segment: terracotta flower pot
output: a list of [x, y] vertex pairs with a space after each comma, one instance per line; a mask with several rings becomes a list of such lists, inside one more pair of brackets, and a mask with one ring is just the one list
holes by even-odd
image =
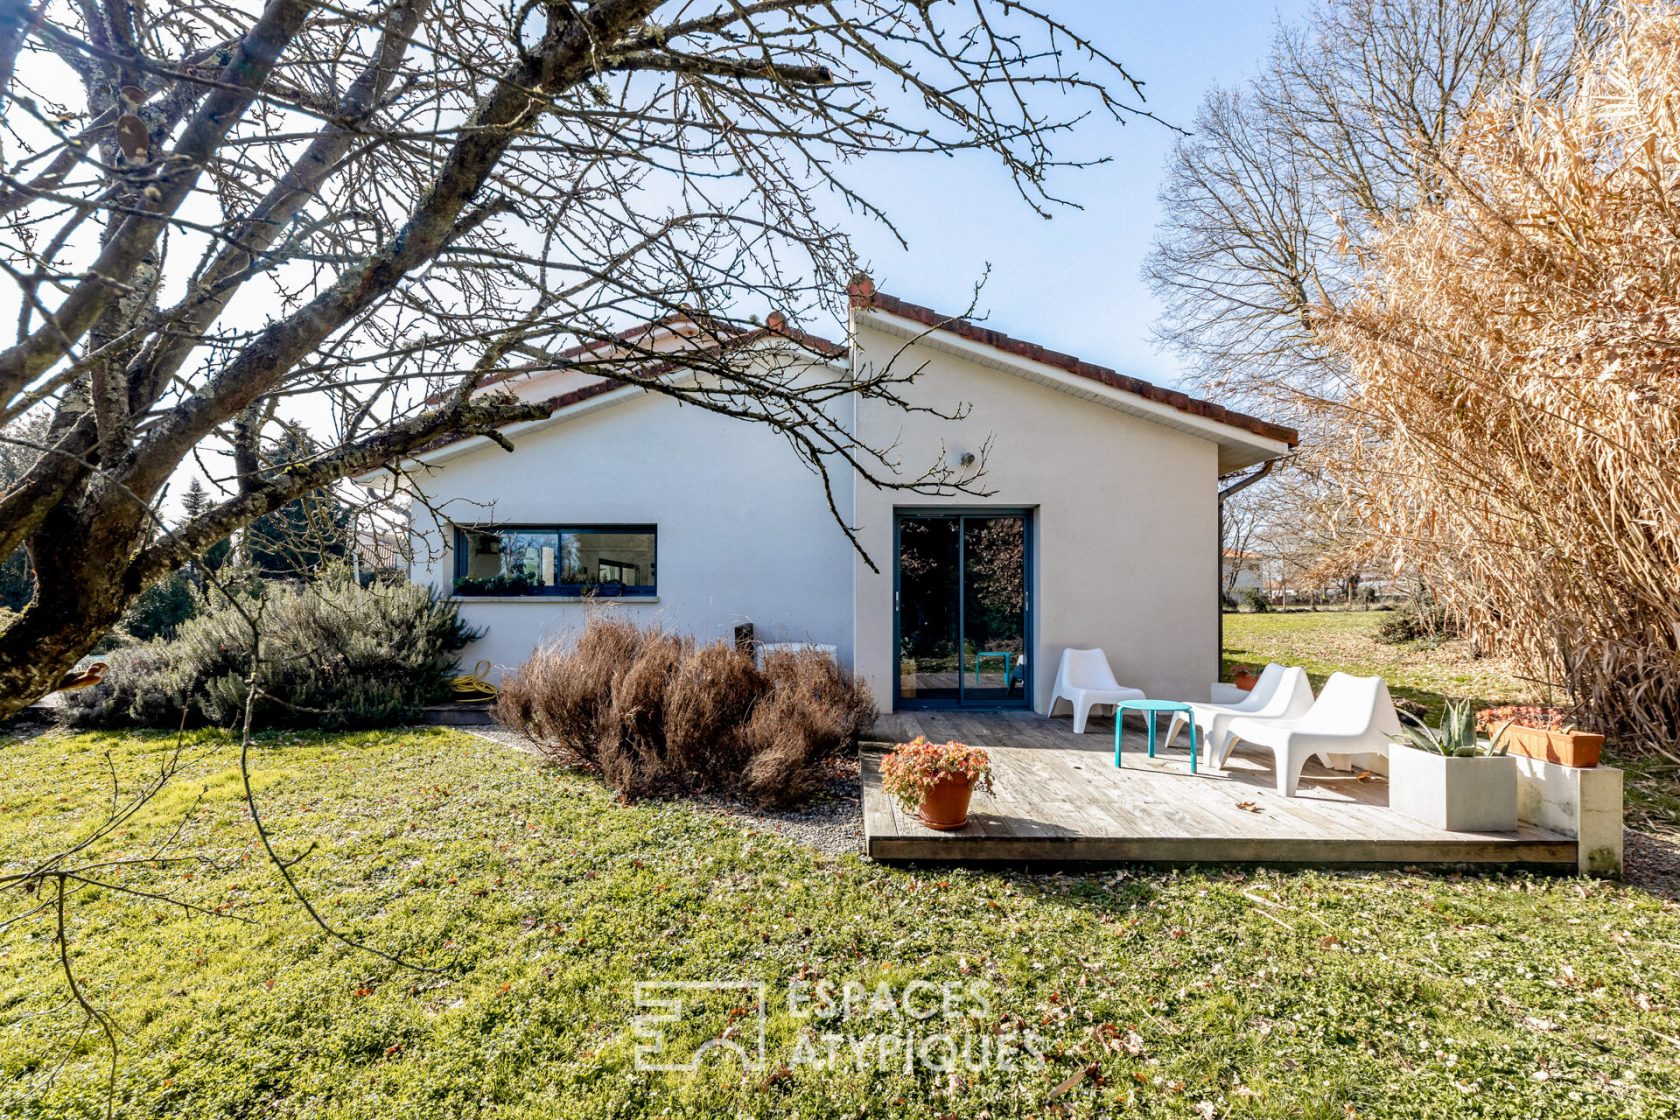
[[954, 776], [943, 779], [931, 788], [923, 798], [919, 806], [919, 817], [924, 825], [934, 830], [956, 830], [966, 825], [973, 786], [973, 781], [959, 777]]
[[1501, 742], [1508, 747], [1509, 754], [1540, 759], [1570, 767], [1589, 768], [1598, 766], [1604, 739], [1602, 734], [1573, 731], [1555, 731], [1513, 724], [1505, 730]]
[[1252, 691], [1259, 679], [1259, 674], [1245, 667], [1238, 667], [1233, 674], [1233, 682], [1237, 688], [1245, 692]]

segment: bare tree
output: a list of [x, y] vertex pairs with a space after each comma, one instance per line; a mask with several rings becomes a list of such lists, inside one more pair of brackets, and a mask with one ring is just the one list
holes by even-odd
[[1575, 58], [1605, 36], [1608, 0], [1324, 0], [1301, 24], [1279, 27], [1269, 59], [1259, 76], [1242, 88], [1214, 90], [1204, 101], [1192, 136], [1175, 147], [1162, 195], [1164, 218], [1144, 271], [1165, 307], [1158, 329], [1161, 341], [1187, 358], [1203, 388], [1241, 399], [1256, 409], [1282, 412], [1311, 432], [1311, 400], [1337, 397], [1346, 389], [1345, 367], [1320, 345], [1313, 321], [1319, 309], [1346, 296], [1355, 275], [1353, 253], [1385, 225], [1440, 194], [1439, 159], [1467, 112], [1489, 94], [1515, 81], [1545, 94], [1567, 87]]
[[1242, 573], [1253, 554], [1252, 549], [1263, 510], [1262, 504], [1251, 491], [1234, 497], [1220, 504], [1221, 559], [1221, 593], [1227, 597], [1233, 595]]
[[[0, 159], [0, 214], [9, 226], [2, 262], [17, 292], [16, 340], [0, 352], [0, 423], [39, 407], [53, 417], [27, 471], [0, 496], [0, 557], [27, 547], [37, 579], [33, 601], [0, 636], [0, 717], [38, 697], [107, 630], [142, 589], [265, 513], [450, 435], [486, 434], [550, 408], [481, 389], [514, 358], [549, 365], [564, 347], [613, 338], [630, 322], [684, 313], [708, 334], [683, 360], [698, 376], [679, 382], [655, 375], [651, 352], [624, 344], [569, 363], [777, 429], [819, 474], [842, 465], [879, 484], [936, 490], [957, 481], [941, 470], [895, 477], [884, 450], [858, 447], [829, 413], [840, 394], [787, 374], [797, 355], [767, 366], [735, 345], [772, 308], [792, 352], [815, 315], [837, 311], [855, 259], [829, 209], [888, 220], [846, 177], [846, 164], [867, 153], [987, 151], [1002, 160], [1029, 206], [1049, 212], [1054, 138], [1091, 108], [1118, 116], [1135, 110], [1137, 87], [1115, 59], [1056, 19], [1010, 0], [821, 2], [817, 0], [530, 0], [517, 6], [401, 0], [363, 7], [311, 0], [153, 5], [45, 0], [24, 12], [8, 0], [0, 24], [0, 92], [9, 132]], [[184, 524], [160, 534], [157, 507], [176, 471], [193, 456], [223, 492]], [[288, 423], [307, 425], [317, 451], [302, 461], [272, 462], [275, 433]], [[897, 401], [903, 374], [864, 370], [845, 391]]]

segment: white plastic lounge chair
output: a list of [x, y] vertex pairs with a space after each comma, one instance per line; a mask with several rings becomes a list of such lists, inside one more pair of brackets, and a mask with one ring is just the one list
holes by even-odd
[[1144, 691], [1122, 686], [1116, 681], [1105, 653], [1100, 649], [1065, 649], [1062, 655], [1046, 715], [1054, 715], [1058, 701], [1066, 700], [1074, 709], [1074, 733], [1083, 734], [1091, 710], [1096, 707], [1110, 707], [1122, 701], [1146, 699]]
[[1254, 688], [1239, 704], [1224, 704], [1191, 702], [1189, 715], [1175, 714], [1168, 728], [1165, 741], [1168, 747], [1188, 719], [1193, 717], [1206, 745], [1205, 757], [1208, 765], [1222, 768], [1230, 753], [1229, 726], [1237, 718], [1270, 719], [1292, 719], [1306, 714], [1313, 706], [1313, 695], [1305, 670], [1273, 663], [1266, 666]]
[[1324, 766], [1347, 768], [1353, 755], [1376, 755], [1386, 760], [1391, 737], [1401, 734], [1401, 726], [1384, 680], [1379, 677], [1355, 677], [1340, 672], [1331, 674], [1317, 700], [1305, 714], [1293, 718], [1263, 719], [1246, 716], [1233, 719], [1227, 727], [1226, 753], [1238, 740], [1272, 750], [1276, 760], [1277, 789], [1286, 796], [1295, 796], [1301, 768], [1309, 757], [1317, 755]]
[[1275, 688], [1278, 670], [1284, 667], [1274, 662], [1266, 665], [1260, 673], [1257, 682], [1251, 690], [1245, 690], [1232, 683], [1216, 681], [1211, 684], [1209, 702], [1214, 705], [1229, 707], [1239, 706], [1249, 701], [1257, 694], [1270, 694], [1270, 689]]
[[1250, 696], [1251, 692], [1242, 689], [1233, 683], [1215, 681], [1210, 687], [1210, 702], [1215, 704], [1228, 705], [1240, 703]]

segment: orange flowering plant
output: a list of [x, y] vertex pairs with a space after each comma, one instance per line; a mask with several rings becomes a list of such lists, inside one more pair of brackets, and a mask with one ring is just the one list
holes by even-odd
[[946, 779], [957, 778], [979, 786], [990, 793], [992, 789], [992, 776], [989, 754], [986, 749], [952, 741], [941, 744], [932, 743], [923, 735], [909, 742], [897, 744], [882, 763], [882, 784], [885, 791], [910, 809], [916, 808], [931, 789]]

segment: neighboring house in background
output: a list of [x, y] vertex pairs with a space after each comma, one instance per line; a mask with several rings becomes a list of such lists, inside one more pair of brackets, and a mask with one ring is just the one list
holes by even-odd
[[1232, 594], [1249, 589], [1264, 589], [1267, 584], [1264, 576], [1265, 558], [1252, 553], [1225, 548], [1222, 555], [1221, 586]]
[[[954, 465], [984, 453], [986, 495], [934, 498], [876, 488], [846, 473], [836, 473], [834, 500], [878, 570], [855, 551], [831, 513], [819, 479], [773, 430], [573, 370], [528, 370], [501, 383], [528, 399], [553, 399], [559, 406], [552, 418], [507, 429], [515, 455], [479, 436], [448, 443], [419, 456], [425, 469], [411, 472], [435, 514], [416, 508], [414, 578], [457, 594], [464, 618], [488, 632], [466, 655], [511, 669], [538, 645], [577, 634], [593, 602], [611, 605], [629, 618], [710, 639], [730, 639], [739, 624], [752, 623], [759, 641], [827, 644], [867, 683], [882, 710], [918, 706], [1028, 706], [1043, 711], [1062, 648], [1098, 646], [1107, 651], [1120, 680], [1158, 696], [1202, 695], [1218, 664], [1218, 478], [1289, 452], [1296, 433], [886, 295], [862, 277], [854, 285], [847, 345], [824, 342], [781, 325], [731, 336], [730, 345], [760, 349], [767, 361], [796, 362], [799, 376], [845, 385], [859, 369], [918, 369], [900, 395], [947, 413], [966, 404], [961, 420], [851, 396], [846, 423], [862, 445], [895, 448], [906, 478], [919, 475], [942, 451]], [[670, 376], [681, 377], [681, 351], [695, 344], [692, 324], [678, 318], [640, 327], [624, 337], [673, 355]]]

